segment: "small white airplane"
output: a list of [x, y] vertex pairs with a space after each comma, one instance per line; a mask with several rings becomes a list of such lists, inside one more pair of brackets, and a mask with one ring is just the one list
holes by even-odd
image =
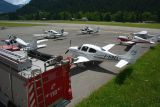
[[32, 42], [30, 43], [28, 43], [21, 39], [15, 36], [9, 35], [9, 39], [3, 40], [1, 41], [4, 41], [7, 45], [11, 45], [16, 44], [20, 49], [25, 50], [34, 50], [48, 46], [46, 44], [38, 45], [38, 44], [43, 42], [48, 41], [48, 39], [38, 40], [38, 41], [34, 38]]
[[69, 34], [68, 32], [64, 32], [64, 29], [63, 29], [59, 32], [58, 32], [54, 30], [49, 30], [44, 32], [44, 34], [34, 34], [34, 37], [43, 37], [47, 39], [55, 39], [61, 37], [63, 37]]
[[0, 39], [1, 42], [3, 42], [8, 45], [14, 44], [15, 42], [11, 35], [8, 35], [8, 39]]
[[71, 47], [67, 50], [65, 54], [69, 52], [71, 53], [74, 60], [73, 63], [75, 64], [88, 62], [92, 61], [94, 62], [95, 60], [95, 62], [99, 61], [112, 60], [119, 61], [116, 65], [116, 67], [121, 68], [129, 63], [133, 63], [137, 58], [139, 55], [140, 51], [140, 47], [136, 45], [133, 46], [127, 53], [123, 55], [119, 55], [109, 52], [110, 49], [114, 46], [116, 45], [114, 44], [110, 44], [103, 47], [95, 46], [97, 45], [88, 44], [84, 44], [80, 46]]
[[116, 39], [120, 40], [120, 44], [131, 45], [135, 44], [136, 43], [143, 43], [156, 44], [154, 43], [158, 40], [157, 36], [151, 35], [149, 35], [147, 31], [143, 31], [139, 32], [131, 34], [133, 36], [118, 36], [118, 38]]
[[82, 29], [80, 29], [81, 33], [84, 34], [89, 34], [98, 33], [100, 28], [98, 27], [96, 30], [87, 26]]

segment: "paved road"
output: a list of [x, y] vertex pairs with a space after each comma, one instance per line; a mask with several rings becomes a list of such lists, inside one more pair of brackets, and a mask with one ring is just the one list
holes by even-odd
[[[142, 30], [146, 30], [150, 32], [148, 33], [155, 34], [160, 34], [160, 30], [158, 29], [154, 29], [134, 28], [126, 27], [108, 26], [88, 25], [95, 28], [98, 27], [96, 26], [100, 27], [100, 32], [99, 34], [87, 35], [80, 35], [79, 30], [80, 29], [87, 25], [73, 24], [61, 24], [49, 23], [48, 26], [44, 26], [26, 27], [22, 27], [8, 28], [4, 30], [0, 30], [0, 37], [5, 39], [8, 34], [14, 34], [26, 40], [31, 40], [33, 35], [31, 34], [41, 33], [45, 30], [56, 29], [54, 30], [59, 30], [62, 28], [66, 30], [64, 31], [70, 32], [68, 36], [58, 40], [52, 40], [52, 39], [47, 42], [47, 48], [40, 49], [41, 52], [43, 52], [56, 55], [63, 55], [64, 57], [68, 56], [64, 54], [67, 49], [70, 45], [70, 41], [71, 39], [72, 45], [80, 45], [84, 43], [89, 43], [96, 44], [100, 46], [104, 46], [108, 44], [109, 43], [116, 43], [116, 38], [119, 34], [126, 33], [130, 33], [137, 32]], [[71, 78], [72, 84], [73, 99], [69, 105], [66, 107], [72, 107], [83, 99], [90, 95], [93, 91], [97, 89], [107, 82], [119, 73], [120, 69], [116, 68], [115, 66], [116, 62], [112, 61], [105, 61], [98, 66], [96, 67], [93, 66], [80, 68], [79, 67], [75, 67], [73, 66], [71, 70]], [[110, 51], [117, 54], [123, 54], [127, 52], [123, 50], [127, 47], [118, 45], [114, 47], [110, 50]], [[148, 49], [146, 45], [140, 45], [144, 48], [142, 48], [142, 53], [143, 53]]]

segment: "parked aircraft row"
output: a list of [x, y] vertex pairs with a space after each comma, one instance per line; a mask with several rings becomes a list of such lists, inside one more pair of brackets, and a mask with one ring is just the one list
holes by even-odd
[[[52, 29], [53, 30], [44, 31], [44, 33], [40, 34], [33, 34], [34, 37], [42, 37], [48, 39], [54, 39], [66, 36], [70, 33], [64, 31], [64, 29], [61, 29], [59, 32]], [[80, 33], [83, 34], [91, 34], [98, 33], [100, 28], [99, 27], [96, 29], [90, 28], [92, 27], [85, 26], [84, 28], [80, 29]]]
[[[110, 52], [109, 50], [116, 45], [114, 44], [110, 44], [103, 47], [100, 47], [93, 44], [84, 44], [80, 46], [78, 46], [70, 47], [66, 52], [66, 53], [70, 52], [72, 55], [74, 65], [75, 64], [93, 62], [101, 62], [107, 60], [114, 60], [119, 62], [114, 66], [121, 68], [130, 63], [133, 63], [138, 57], [140, 53], [140, 49], [142, 49], [138, 46], [133, 44], [140, 43], [148, 43], [153, 44], [157, 41], [159, 37], [158, 36], [150, 35], [149, 35], [147, 31], [142, 31], [140, 32], [134, 33], [133, 32], [132, 37], [124, 36], [118, 36], [117, 40], [118, 39], [119, 39], [121, 44], [124, 44], [133, 45], [133, 46], [126, 54], [122, 55], [115, 54]], [[14, 46], [14, 48], [12, 47], [10, 47], [13, 51], [18, 49], [21, 50], [35, 50], [48, 46], [45, 44], [38, 44], [47, 41], [48, 41], [48, 39], [36, 40], [35, 37], [34, 38], [30, 43], [27, 42], [22, 39], [15, 36], [10, 35], [9, 34], [8, 39], [5, 39], [1, 40], [9, 46]], [[44, 35], [40, 34], [34, 35], [35, 36], [44, 36], [44, 38], [56, 38], [68, 35], [68, 32], [64, 32], [63, 28], [60, 32], [58, 32], [54, 30], [45, 31]], [[84, 34], [89, 33], [87, 34], [96, 33], [100, 32], [98, 27], [96, 31], [92, 29], [87, 27], [87, 28], [81, 30]], [[17, 47], [16, 49], [15, 47], [16, 45]], [[8, 49], [10, 48], [5, 48]]]
[[[146, 43], [153, 44], [157, 41], [160, 40], [160, 37], [158, 36], [148, 34], [148, 32], [146, 31], [141, 31], [139, 32], [130, 34], [132, 35], [126, 36], [118, 36], [117, 39], [119, 40], [120, 44], [130, 45], [134, 45], [136, 43]], [[36, 37], [42, 37], [48, 39], [54, 39], [66, 36], [70, 33], [64, 31], [64, 29], [62, 29], [62, 30], [58, 32], [54, 30], [50, 30], [46, 31], [42, 34], [33, 34], [35, 38]], [[97, 29], [94, 29], [90, 27], [86, 26], [84, 28], [80, 29], [80, 33], [83, 34], [92, 34], [99, 33], [100, 28], [98, 26]]]
[[125, 36], [118, 36], [117, 40], [118, 39], [119, 39], [121, 44], [125, 44], [124, 43], [128, 45], [132, 45], [132, 47], [126, 54], [122, 55], [115, 54], [110, 52], [109, 50], [116, 45], [114, 44], [110, 44], [103, 47], [100, 47], [93, 44], [84, 44], [80, 46], [78, 46], [70, 47], [66, 52], [66, 53], [70, 52], [71, 53], [73, 58], [74, 58], [74, 63], [80, 63], [93, 62], [98, 61], [113, 60], [118, 61], [118, 62], [115, 66], [119, 68], [121, 68], [130, 63], [136, 62], [135, 61], [138, 57], [140, 53], [141, 47], [135, 44], [138, 43], [146, 43], [153, 44], [157, 42], [159, 37], [159, 35], [149, 35], [147, 31], [142, 31], [140, 32], [134, 33], [133, 32], [131, 40], [129, 37]]
[[35, 38], [36, 37], [42, 37], [48, 39], [53, 39], [62, 37], [68, 35], [68, 32], [64, 32], [64, 30], [63, 28], [60, 32], [54, 31], [56, 30], [50, 30], [46, 31], [45, 30], [43, 34], [33, 34]]
[[117, 38], [120, 42], [120, 44], [131, 45], [135, 44], [136, 43], [146, 43], [153, 44], [158, 41], [158, 35], [151, 35], [147, 33], [149, 32], [145, 31], [140, 31], [142, 32], [133, 33], [129, 36], [118, 36], [118, 38]]

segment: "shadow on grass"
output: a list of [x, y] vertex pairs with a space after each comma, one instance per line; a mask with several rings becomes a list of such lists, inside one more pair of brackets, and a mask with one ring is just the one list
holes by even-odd
[[129, 78], [133, 71], [133, 68], [131, 67], [129, 67], [123, 70], [123, 71], [118, 74], [115, 80], [115, 83], [119, 85], [123, 85], [126, 79]]

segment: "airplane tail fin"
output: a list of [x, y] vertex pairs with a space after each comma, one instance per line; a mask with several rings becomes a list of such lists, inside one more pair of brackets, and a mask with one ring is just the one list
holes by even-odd
[[9, 34], [8, 37], [10, 40], [12, 37], [12, 35]]
[[97, 29], [95, 32], [96, 33], [98, 33], [100, 29], [98, 26]]
[[141, 50], [140, 46], [136, 45], [135, 45], [125, 54], [120, 56], [120, 60], [121, 59], [116, 65], [116, 67], [121, 68], [127, 64], [130, 63], [134, 63], [139, 56], [140, 54], [140, 50]]
[[68, 35], [68, 32], [65, 32], [64, 29], [61, 29], [61, 33], [63, 37], [64, 36]]
[[60, 31], [63, 36], [64, 34], [64, 29], [60, 29], [62, 30]]
[[126, 60], [130, 63], [135, 62], [138, 57], [140, 54], [141, 47], [137, 45], [134, 45], [125, 55], [124, 54], [122, 58]]
[[30, 50], [36, 50], [37, 48], [37, 39], [35, 37], [32, 42], [30, 44]]
[[150, 41], [156, 43], [159, 39], [160, 35], [156, 35], [150, 39]]

